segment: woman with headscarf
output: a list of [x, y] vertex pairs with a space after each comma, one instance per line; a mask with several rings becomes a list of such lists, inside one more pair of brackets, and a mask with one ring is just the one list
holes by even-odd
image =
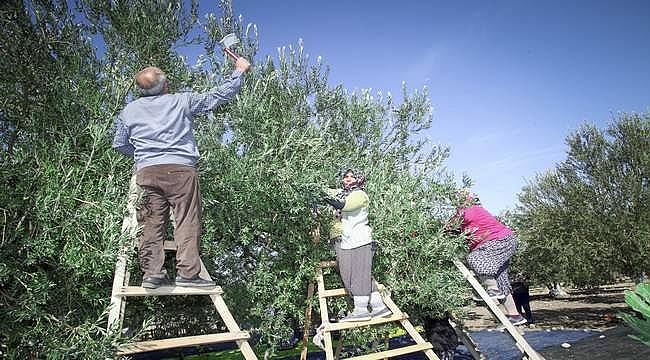
[[[344, 286], [353, 297], [354, 309], [343, 318], [341, 322], [365, 321], [375, 317], [389, 316], [391, 312], [384, 303], [377, 288], [376, 283], [372, 277], [372, 260], [376, 246], [372, 238], [372, 232], [368, 222], [368, 214], [369, 198], [364, 190], [365, 178], [361, 172], [353, 169], [346, 169], [342, 174], [342, 189], [330, 189], [325, 200], [335, 209], [336, 219], [330, 236], [334, 241], [336, 250], [338, 267]], [[370, 305], [371, 311], [367, 311]]]
[[457, 209], [456, 214], [449, 223], [451, 226], [459, 224], [461, 233], [465, 235], [470, 251], [467, 257], [468, 266], [474, 271], [476, 275], [483, 279], [488, 294], [492, 299], [499, 300], [504, 306], [506, 315], [513, 325], [521, 325], [527, 322], [525, 318], [518, 313], [512, 295], [512, 288], [508, 275], [508, 270], [510, 259], [517, 250], [517, 239], [512, 230], [498, 220], [482, 207], [478, 196], [465, 189], [459, 193], [462, 203]]

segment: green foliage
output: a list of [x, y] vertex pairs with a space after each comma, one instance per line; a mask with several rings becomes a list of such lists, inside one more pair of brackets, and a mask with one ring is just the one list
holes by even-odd
[[87, 357], [89, 352], [102, 354], [108, 344], [98, 326], [107, 303], [116, 250], [119, 244], [120, 211], [124, 190], [113, 174], [128, 171], [128, 167], [109, 151], [109, 125], [103, 116], [108, 105], [98, 82], [100, 67], [82, 26], [75, 23], [65, 3], [54, 4], [46, 1], [35, 1], [28, 4], [14, 1], [1, 5], [1, 25], [0, 90], [2, 94], [0, 179], [3, 190], [0, 196], [3, 235], [0, 250], [0, 318], [0, 332], [3, 344], [8, 344], [9, 355], [30, 354], [40, 357], [61, 358]]
[[255, 72], [248, 75], [245, 88], [224, 118], [233, 129], [223, 145], [221, 124], [210, 119], [200, 124], [202, 154], [201, 172], [205, 205], [205, 225], [204, 248], [216, 262], [216, 273], [223, 274], [219, 281], [229, 293], [244, 294], [236, 303], [249, 305], [236, 309], [238, 318], [249, 318], [258, 325], [263, 341], [271, 345], [291, 333], [304, 309], [307, 283], [313, 276], [313, 268], [319, 261], [333, 258], [331, 247], [326, 241], [313, 244], [311, 232], [319, 226], [325, 241], [330, 219], [330, 210], [324, 205], [314, 217], [312, 207], [319, 202], [320, 189], [326, 186], [339, 186], [337, 175], [341, 167], [351, 164], [364, 170], [369, 179], [367, 190], [371, 197], [371, 220], [374, 237], [381, 243], [376, 266], [377, 279], [390, 286], [399, 302], [417, 316], [426, 312], [439, 314], [460, 306], [460, 293], [464, 289], [448, 261], [462, 249], [462, 244], [450, 242], [440, 234], [442, 209], [432, 208], [432, 204], [441, 203], [446, 194], [453, 192], [453, 182], [440, 171], [440, 164], [446, 155], [446, 149], [434, 148], [422, 155], [423, 144], [402, 143], [403, 131], [415, 135], [428, 124], [426, 92], [406, 97], [400, 108], [394, 109], [391, 99], [373, 99], [370, 93], [348, 94], [340, 87], [328, 88], [320, 64], [308, 64], [301, 45], [281, 54], [277, 65], [270, 62], [256, 65]]
[[650, 346], [650, 284], [638, 284], [634, 292], [627, 290], [625, 293], [625, 299], [627, 304], [639, 314], [637, 315], [627, 314], [623, 314], [623, 318], [626, 323], [639, 332], [639, 335], [630, 335], [630, 337], [642, 342], [648, 346]]
[[560, 281], [568, 281], [578, 285], [596, 285], [611, 281], [617, 276], [626, 275], [635, 278], [650, 267], [650, 224], [648, 220], [650, 192], [648, 175], [650, 171], [650, 113], [640, 114], [620, 114], [605, 131], [586, 125], [567, 138], [569, 149], [566, 160], [559, 164], [555, 169], [540, 175], [523, 189], [519, 197], [521, 205], [513, 216], [515, 225], [526, 248], [519, 253], [518, 264], [540, 282], [549, 283]]
[[[120, 233], [132, 163], [110, 149], [113, 116], [135, 95], [130, 93], [133, 75], [144, 66], [157, 65], [169, 75], [172, 89], [202, 91], [216, 85], [218, 76], [229, 73], [232, 65], [214, 47], [223, 34], [236, 32], [242, 41], [236, 51], [253, 60], [257, 51], [257, 29], [234, 17], [229, 1], [221, 1], [222, 17], [210, 13], [199, 22], [196, 2], [170, 1], [79, 1], [79, 13], [71, 13], [65, 2], [35, 1], [2, 4], [0, 91], [2, 95], [0, 180], [5, 190], [0, 195], [3, 234], [0, 252], [0, 335], [13, 357], [28, 353], [35, 357], [62, 358], [100, 357], [110, 353], [110, 339], [102, 332], [117, 252], [124, 240]], [[443, 236], [440, 223], [448, 216], [449, 195], [455, 193], [453, 180], [441, 167], [449, 150], [429, 144], [422, 135], [431, 123], [427, 91], [403, 92], [403, 102], [395, 103], [390, 95], [347, 92], [343, 86], [329, 86], [326, 66], [309, 60], [302, 43], [281, 49], [277, 59], [258, 60], [235, 101], [195, 120], [202, 158], [199, 164], [204, 204], [203, 261], [226, 292], [226, 300], [241, 326], [261, 334], [261, 345], [273, 347], [287, 338], [303, 321], [307, 284], [314, 279], [314, 267], [319, 261], [334, 258], [327, 240], [332, 212], [319, 201], [321, 188], [339, 185], [339, 168], [350, 165], [365, 170], [371, 202], [370, 217], [374, 238], [380, 242], [375, 269], [378, 280], [390, 288], [397, 303], [414, 317], [459, 311], [465, 287], [449, 261], [465, 251], [461, 241]], [[207, 304], [198, 299], [151, 299], [129, 302], [129, 333], [146, 326], [144, 313], [151, 313], [159, 327], [174, 320], [183, 330], [203, 332], [196, 320], [215, 321], [205, 311]], [[188, 45], [199, 45], [205, 51], [192, 66], [177, 51]], [[97, 60], [89, 38], [92, 34], [104, 40], [105, 54]], [[313, 242], [314, 229], [320, 229], [321, 242]], [[132, 279], [139, 281], [135, 264]]]

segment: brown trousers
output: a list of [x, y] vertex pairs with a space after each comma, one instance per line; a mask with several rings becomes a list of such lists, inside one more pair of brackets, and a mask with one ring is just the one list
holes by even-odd
[[176, 265], [177, 273], [187, 279], [198, 275], [201, 269], [199, 253], [199, 245], [201, 230], [201, 197], [197, 172], [194, 167], [184, 165], [167, 164], [144, 167], [136, 173], [136, 182], [144, 191], [142, 202], [138, 209], [138, 222], [143, 227], [139, 240], [139, 253], [140, 265], [145, 277], [164, 277], [166, 273], [164, 269], [164, 241], [166, 237], [170, 207], [173, 211], [175, 223], [174, 238], [177, 245], [176, 258]]

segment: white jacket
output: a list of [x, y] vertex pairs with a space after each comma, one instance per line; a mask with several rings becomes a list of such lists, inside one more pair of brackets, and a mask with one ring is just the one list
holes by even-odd
[[345, 199], [345, 205], [341, 210], [342, 236], [341, 249], [353, 249], [368, 244], [372, 242], [372, 231], [368, 224], [368, 213], [369, 199], [367, 195], [363, 190], [358, 189], [351, 192]]

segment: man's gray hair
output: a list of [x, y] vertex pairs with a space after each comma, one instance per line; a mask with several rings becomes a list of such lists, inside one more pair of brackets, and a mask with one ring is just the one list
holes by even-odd
[[144, 87], [139, 86], [140, 92], [142, 96], [153, 96], [160, 95], [163, 91], [164, 87], [166, 83], [166, 75], [163, 73], [155, 72], [155, 78], [156, 78], [151, 87], [147, 88], [142, 88]]

